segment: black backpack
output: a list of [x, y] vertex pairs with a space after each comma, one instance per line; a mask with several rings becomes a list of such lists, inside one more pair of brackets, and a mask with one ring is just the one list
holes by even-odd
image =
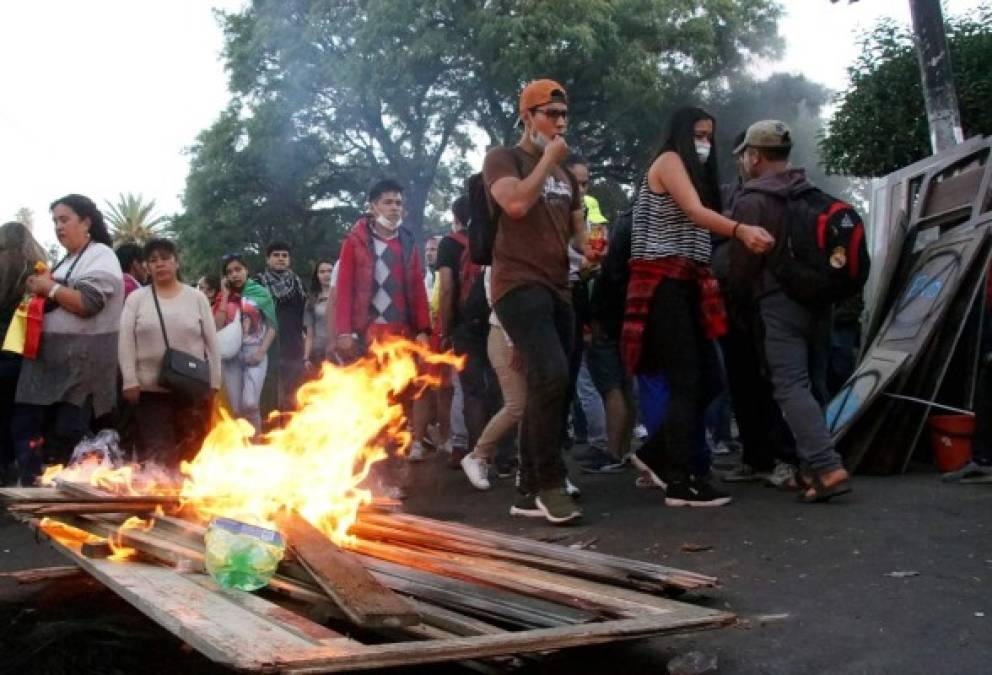
[[[471, 175], [466, 182], [466, 191], [469, 201], [469, 221], [467, 225], [470, 258], [473, 263], [480, 265], [491, 265], [495, 239], [501, 210], [494, 200], [491, 211], [484, 179], [481, 172]], [[522, 179], [523, 170], [520, 157], [516, 148], [509, 148], [516, 165], [517, 172]]]
[[829, 305], [847, 300], [861, 291], [868, 278], [870, 267], [864, 223], [853, 207], [814, 187], [786, 197], [787, 214], [784, 241], [780, 249], [769, 261], [770, 270], [786, 294], [798, 302], [815, 305]]

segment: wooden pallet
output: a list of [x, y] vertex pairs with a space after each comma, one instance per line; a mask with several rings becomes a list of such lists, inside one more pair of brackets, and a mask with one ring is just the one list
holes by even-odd
[[[202, 525], [173, 517], [159, 518], [151, 531], [125, 530], [121, 542], [140, 551], [140, 561], [117, 562], [83, 556], [80, 542], [51, 539], [57, 550], [160, 625], [216, 662], [241, 671], [303, 673], [335, 672], [543, 653], [554, 650], [720, 627], [734, 622], [734, 615], [662, 597], [662, 591], [712, 586], [715, 578], [590, 551], [583, 551], [424, 518], [370, 511], [359, 518], [367, 527], [350, 551], [379, 582], [403, 596], [417, 612], [421, 623], [360, 631], [298, 561], [285, 560], [271, 586], [259, 594], [219, 588], [203, 570]], [[41, 519], [16, 505], [74, 503], [72, 496], [46, 489], [0, 489], [14, 516], [38, 529]], [[127, 515], [71, 508], [69, 514], [48, 516], [101, 537], [114, 532]], [[434, 546], [417, 535], [424, 531], [433, 532]]]

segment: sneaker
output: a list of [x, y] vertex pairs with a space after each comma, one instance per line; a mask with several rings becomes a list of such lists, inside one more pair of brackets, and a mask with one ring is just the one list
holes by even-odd
[[543, 512], [538, 507], [536, 503], [536, 495], [532, 494], [527, 495], [519, 493], [510, 508], [510, 516], [539, 518], [544, 517]]
[[722, 481], [730, 483], [749, 482], [756, 482], [764, 480], [770, 477], [771, 473], [758, 471], [754, 469], [749, 465], [743, 462], [732, 470], [724, 474], [721, 478]]
[[626, 464], [622, 461], [617, 459], [608, 453], [600, 449], [595, 449], [595, 451], [586, 453], [581, 458], [577, 458], [577, 462], [580, 469], [583, 473], [598, 474], [612, 474], [621, 473], [626, 470]]
[[442, 437], [438, 425], [433, 424], [428, 426], [425, 442], [429, 443], [433, 447], [440, 450], [448, 441]]
[[489, 468], [489, 462], [484, 459], [475, 457], [473, 453], [469, 453], [462, 458], [460, 464], [470, 483], [478, 490], [488, 490], [492, 488], [488, 478]]
[[635, 453], [631, 455], [631, 462], [641, 473], [641, 477], [646, 479], [650, 482], [652, 487], [657, 487], [663, 489], [667, 488], [666, 482], [640, 458]]
[[426, 450], [421, 441], [414, 441], [411, 446], [406, 459], [411, 462], [423, 462], [426, 456]]
[[581, 490], [566, 477], [564, 489], [568, 496], [575, 498], [581, 498]]
[[733, 454], [734, 450], [724, 441], [722, 440], [712, 445], [711, 446], [711, 454], [718, 456]]
[[517, 471], [517, 460], [513, 458], [502, 460], [498, 457], [495, 463], [495, 468], [497, 477], [503, 479], [513, 477]]
[[992, 482], [992, 466], [987, 466], [979, 464], [972, 460], [956, 471], [949, 472], [942, 474], [941, 480], [945, 482], [974, 483], [979, 483]]
[[784, 462], [777, 462], [772, 472], [764, 478], [764, 482], [769, 486], [779, 488], [789, 483], [793, 478], [795, 474], [795, 466]]
[[582, 517], [582, 510], [575, 502], [572, 496], [568, 494], [567, 489], [558, 488], [539, 491], [535, 499], [535, 504], [541, 511], [545, 519], [552, 524], [563, 524], [574, 521]]
[[648, 433], [645, 426], [642, 424], [637, 424], [634, 430], [634, 435], [637, 440], [642, 441], [646, 440], [649, 434]]
[[722, 506], [730, 503], [733, 499], [727, 494], [716, 490], [710, 483], [697, 480], [672, 482], [667, 489], [665, 500], [666, 506], [675, 507], [711, 507]]
[[449, 458], [449, 467], [452, 469], [461, 469], [461, 461], [468, 453], [467, 448], [459, 446], [453, 446]]

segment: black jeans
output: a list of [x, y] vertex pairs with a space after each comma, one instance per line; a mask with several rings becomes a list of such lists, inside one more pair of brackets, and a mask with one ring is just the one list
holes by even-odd
[[455, 354], [466, 356], [465, 367], [458, 375], [463, 393], [463, 413], [468, 439], [468, 449], [472, 451], [491, 417], [499, 410], [501, 402], [497, 377], [489, 361], [487, 351], [488, 325], [481, 327], [463, 325], [456, 328], [452, 337], [452, 344]]
[[637, 454], [646, 464], [669, 481], [680, 482], [689, 479], [694, 443], [707, 407], [719, 391], [718, 363], [713, 343], [705, 338], [701, 323], [699, 290], [696, 281], [665, 279], [660, 283], [653, 296], [643, 338], [641, 370], [648, 375], [664, 374], [670, 391], [667, 412], [661, 426], [651, 434]]
[[191, 403], [165, 392], [143, 392], [134, 410], [137, 433], [138, 459], [143, 462], [153, 462], [173, 469], [177, 469], [181, 460], [191, 460], [199, 450], [205, 434], [211, 407], [210, 401]]
[[88, 432], [92, 413], [89, 401], [81, 407], [69, 403], [59, 402], [49, 406], [18, 404], [14, 406], [11, 422], [19, 479], [22, 486], [32, 486], [41, 474], [44, 463], [68, 463], [76, 446]]
[[21, 362], [21, 357], [0, 352], [0, 485], [3, 485], [8, 475], [8, 471], [12, 471], [16, 458], [15, 446], [12, 431], [12, 417], [14, 406], [14, 402]]
[[574, 322], [572, 308], [549, 288], [535, 284], [515, 288], [502, 297], [495, 305], [496, 314], [521, 358], [527, 373], [527, 397], [520, 433], [520, 490], [526, 493], [563, 487], [566, 471], [561, 452], [563, 436], [562, 420], [564, 415], [569, 377], [568, 355], [572, 345]]
[[[975, 410], [975, 426], [973, 438], [973, 461], [983, 466], [992, 466], [992, 353], [983, 354], [974, 402]], [[987, 316], [986, 321], [992, 320], [992, 317]]]
[[772, 386], [763, 366], [763, 348], [758, 349], [763, 332], [756, 307], [737, 306], [732, 301], [728, 303], [728, 333], [720, 340], [724, 355], [732, 406], [737, 420], [742, 448], [742, 461], [757, 471], [769, 471], [775, 466], [776, 460], [795, 463], [795, 443], [773, 395]]

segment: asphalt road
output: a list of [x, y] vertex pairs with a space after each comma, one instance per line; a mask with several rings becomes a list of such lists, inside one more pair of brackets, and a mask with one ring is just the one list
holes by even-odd
[[[796, 504], [789, 495], [753, 484], [730, 486], [736, 503], [720, 509], [667, 509], [662, 504], [659, 491], [633, 489], [633, 473], [611, 476], [574, 475], [583, 491], [584, 524], [560, 529], [537, 521], [507, 516], [512, 490], [511, 481], [498, 481], [494, 490], [483, 494], [470, 488], [462, 475], [435, 458], [414, 467], [410, 512], [537, 538], [564, 537], [563, 543], [594, 540], [598, 550], [700, 571], [720, 577], [724, 586], [693, 598], [695, 602], [736, 612], [744, 621], [737, 627], [608, 647], [569, 651], [540, 666], [541, 673], [665, 673], [665, 663], [675, 655], [695, 649], [718, 657], [720, 674], [788, 674], [805, 673], [858, 674], [989, 674], [992, 666], [992, 485], [954, 486], [941, 484], [934, 473], [921, 472], [893, 478], [856, 478], [854, 494], [829, 506]], [[0, 519], [0, 571], [63, 563], [62, 559], [21, 525]], [[210, 672], [214, 669], [119, 602], [111, 607], [167, 660], [161, 672]], [[13, 645], [24, 623], [22, 614], [0, 613], [8, 628], [0, 636], [0, 673], [4, 672], [3, 648]], [[90, 617], [107, 599], [85, 601], [76, 612]], [[679, 549], [684, 542], [712, 546], [711, 550], [686, 554]], [[45, 617], [35, 617], [34, 630]]]

